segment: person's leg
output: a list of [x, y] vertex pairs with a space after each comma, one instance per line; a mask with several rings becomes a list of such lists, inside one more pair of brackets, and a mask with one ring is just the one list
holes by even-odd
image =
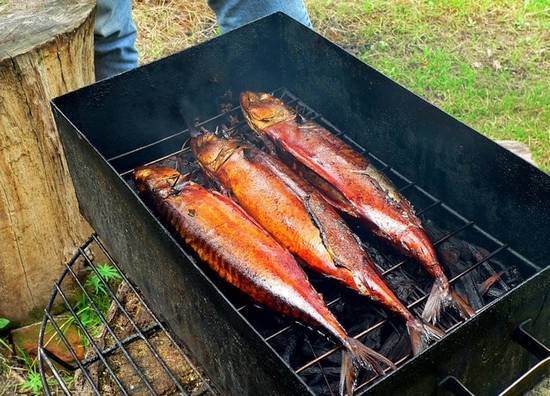
[[132, 18], [132, 0], [98, 0], [97, 5], [96, 18], [94, 32], [94, 59], [96, 80], [98, 80], [132, 69], [138, 66], [138, 54], [135, 44], [137, 30]]
[[208, 0], [209, 7], [215, 12], [222, 34], [257, 19], [277, 11], [281, 11], [305, 25], [311, 28], [311, 22], [307, 11], [302, 0]]

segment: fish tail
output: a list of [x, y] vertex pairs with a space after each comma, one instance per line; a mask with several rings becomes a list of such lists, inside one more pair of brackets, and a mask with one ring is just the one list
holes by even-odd
[[475, 310], [455, 291], [451, 288], [450, 292], [452, 300], [451, 303], [452, 305], [459, 313], [465, 320], [471, 317], [475, 314]]
[[422, 313], [422, 318], [426, 321], [434, 324], [438, 321], [442, 311], [446, 307], [451, 304], [452, 299], [449, 290], [448, 282], [444, 282], [443, 280], [438, 278], [435, 281], [432, 288], [425, 305], [424, 309]]
[[380, 375], [385, 375], [383, 365], [396, 369], [393, 362], [377, 352], [368, 347], [359, 341], [351, 337], [346, 340], [346, 349], [343, 353], [342, 358], [342, 365], [341, 369], [339, 394], [342, 396], [347, 393], [348, 396], [352, 396], [356, 382], [356, 370], [360, 367], [373, 371]]
[[441, 339], [445, 334], [445, 332], [429, 323], [416, 318], [411, 320], [407, 321], [406, 325], [408, 333], [410, 337], [412, 350], [414, 355], [417, 355], [426, 349], [431, 342]]
[[433, 286], [423, 311], [422, 316], [424, 320], [435, 324], [439, 319], [441, 313], [444, 308], [451, 306], [457, 310], [462, 317], [466, 319], [471, 317], [476, 313], [465, 300], [448, 285], [448, 283], [441, 279], [436, 279]]

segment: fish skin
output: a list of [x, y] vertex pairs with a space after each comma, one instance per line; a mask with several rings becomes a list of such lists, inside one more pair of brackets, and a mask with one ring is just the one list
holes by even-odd
[[358, 365], [384, 375], [384, 370], [379, 361], [394, 368], [392, 362], [355, 339], [349, 336], [311, 285], [306, 275], [293, 256], [252, 220], [248, 214], [232, 200], [226, 196], [184, 179], [176, 170], [167, 167], [145, 166], [136, 168], [133, 173], [133, 179], [141, 196], [154, 208], [170, 229], [195, 251], [202, 260], [224, 279], [257, 301], [281, 313], [313, 326], [318, 326], [324, 329], [344, 346], [341, 377], [341, 394], [345, 388], [350, 396], [355, 382], [355, 371]]
[[[315, 173], [328, 183], [317, 184], [323, 194], [335, 207], [361, 219], [374, 233], [387, 241], [398, 250], [418, 261], [434, 279], [434, 283], [426, 303], [422, 316], [426, 321], [436, 323], [443, 309], [448, 306], [455, 306], [465, 319], [474, 315], [473, 309], [453, 291], [438, 259], [434, 246], [409, 202], [400, 194], [388, 178], [365, 158], [337, 136], [313, 121], [304, 119], [281, 100], [269, 94], [246, 91], [241, 93], [240, 99], [243, 115], [250, 126], [261, 136], [292, 157], [296, 161]], [[326, 190], [329, 186], [337, 190], [338, 194]]]
[[220, 138], [211, 132], [205, 131], [191, 139], [191, 146], [198, 164], [209, 176], [229, 191], [243, 209], [272, 235], [282, 245], [299, 258], [306, 265], [326, 276], [336, 279], [346, 286], [379, 303], [405, 320], [411, 340], [413, 352], [417, 354], [423, 351], [431, 341], [439, 339], [444, 335], [442, 331], [419, 320], [401, 302], [379, 274], [372, 259], [361, 246], [357, 238], [345, 222], [316, 189], [302, 179], [276, 158], [241, 140]]

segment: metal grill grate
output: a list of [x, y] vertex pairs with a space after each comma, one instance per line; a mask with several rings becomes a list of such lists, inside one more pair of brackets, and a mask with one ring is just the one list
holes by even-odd
[[[195, 396], [217, 394], [201, 370], [190, 360], [189, 355], [174, 341], [166, 324], [159, 320], [113, 259], [94, 233], [78, 250], [66, 265], [54, 288], [44, 316], [39, 337], [39, 367], [46, 394], [82, 394], [99, 395], [103, 394], [118, 395], [168, 395], [173, 394]], [[83, 278], [94, 274], [97, 282], [93, 286], [101, 289], [110, 302], [110, 309], [104, 314], [93, 297], [88, 284]], [[101, 272], [100, 266], [111, 265], [121, 277], [115, 290], [112, 282], [107, 282]], [[84, 353], [68, 339], [67, 330], [70, 325], [76, 329], [86, 347]], [[96, 335], [85, 322], [84, 309], [90, 315], [95, 315], [102, 325]], [[63, 358], [52, 352], [49, 347], [55, 338], [63, 346], [68, 356]], [[53, 314], [61, 308], [68, 313], [60, 316]], [[79, 304], [79, 297], [85, 300], [85, 308]], [[74, 377], [66, 374], [74, 372]]]
[[[412, 203], [422, 220], [448, 271], [450, 281], [459, 292], [467, 296], [472, 306], [479, 312], [496, 299], [509, 291], [523, 280], [541, 269], [476, 225], [474, 220], [468, 219], [359, 145], [285, 88], [280, 88], [274, 93], [308, 118], [315, 120], [348, 142], [389, 176], [405, 197]], [[304, 380], [316, 394], [337, 394], [340, 371], [340, 349], [324, 336], [257, 305], [219, 280], [217, 285], [239, 311], [273, 348]], [[397, 318], [384, 311], [379, 307], [330, 280], [308, 272], [313, 285], [324, 297], [331, 309], [350, 334], [389, 358], [398, 366], [412, 358], [404, 324]], [[373, 257], [380, 271], [390, 286], [414, 313], [420, 314], [433, 280], [425, 275], [418, 265], [389, 248], [349, 219], [354, 230], [361, 239], [365, 248]], [[243, 120], [238, 105], [224, 104], [222, 114], [196, 125], [228, 135], [236, 134], [261, 145]], [[152, 162], [173, 166], [183, 173], [196, 170], [190, 150], [185, 148]], [[157, 145], [165, 145], [167, 141], [180, 142], [178, 146], [185, 145], [190, 131], [184, 130], [160, 141], [109, 160], [117, 169], [116, 162]], [[438, 324], [447, 333], [465, 321], [453, 311], [446, 311]], [[365, 389], [379, 377], [374, 374], [363, 374], [357, 389]], [[129, 178], [130, 169], [121, 175]], [[196, 175], [200, 183], [200, 173]]]

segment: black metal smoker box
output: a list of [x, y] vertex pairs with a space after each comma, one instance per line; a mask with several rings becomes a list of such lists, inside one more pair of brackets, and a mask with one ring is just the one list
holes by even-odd
[[[384, 171], [391, 173], [394, 169], [455, 216], [496, 246], [522, 275], [522, 282], [478, 311], [474, 317], [448, 331], [446, 336], [419, 356], [405, 360], [398, 369], [359, 388], [357, 394], [472, 394], [485, 395], [498, 394], [541, 360], [548, 358], [546, 345], [550, 344], [550, 242], [550, 177], [401, 86], [316, 33], [279, 12], [158, 61], [54, 99], [52, 106], [81, 210], [116, 259], [181, 342], [185, 344], [222, 393], [238, 395], [295, 395], [315, 394], [311, 387], [267, 342], [187, 252], [181, 248], [136, 194], [121, 174], [179, 149], [183, 142], [178, 133], [187, 127], [182, 117], [214, 118], [227, 103], [237, 106], [238, 93], [244, 90], [272, 91], [286, 89], [320, 113], [350, 139], [389, 166]], [[447, 227], [447, 220], [438, 220], [437, 210], [432, 219]], [[180, 109], [193, 109], [194, 115], [182, 114]]]

